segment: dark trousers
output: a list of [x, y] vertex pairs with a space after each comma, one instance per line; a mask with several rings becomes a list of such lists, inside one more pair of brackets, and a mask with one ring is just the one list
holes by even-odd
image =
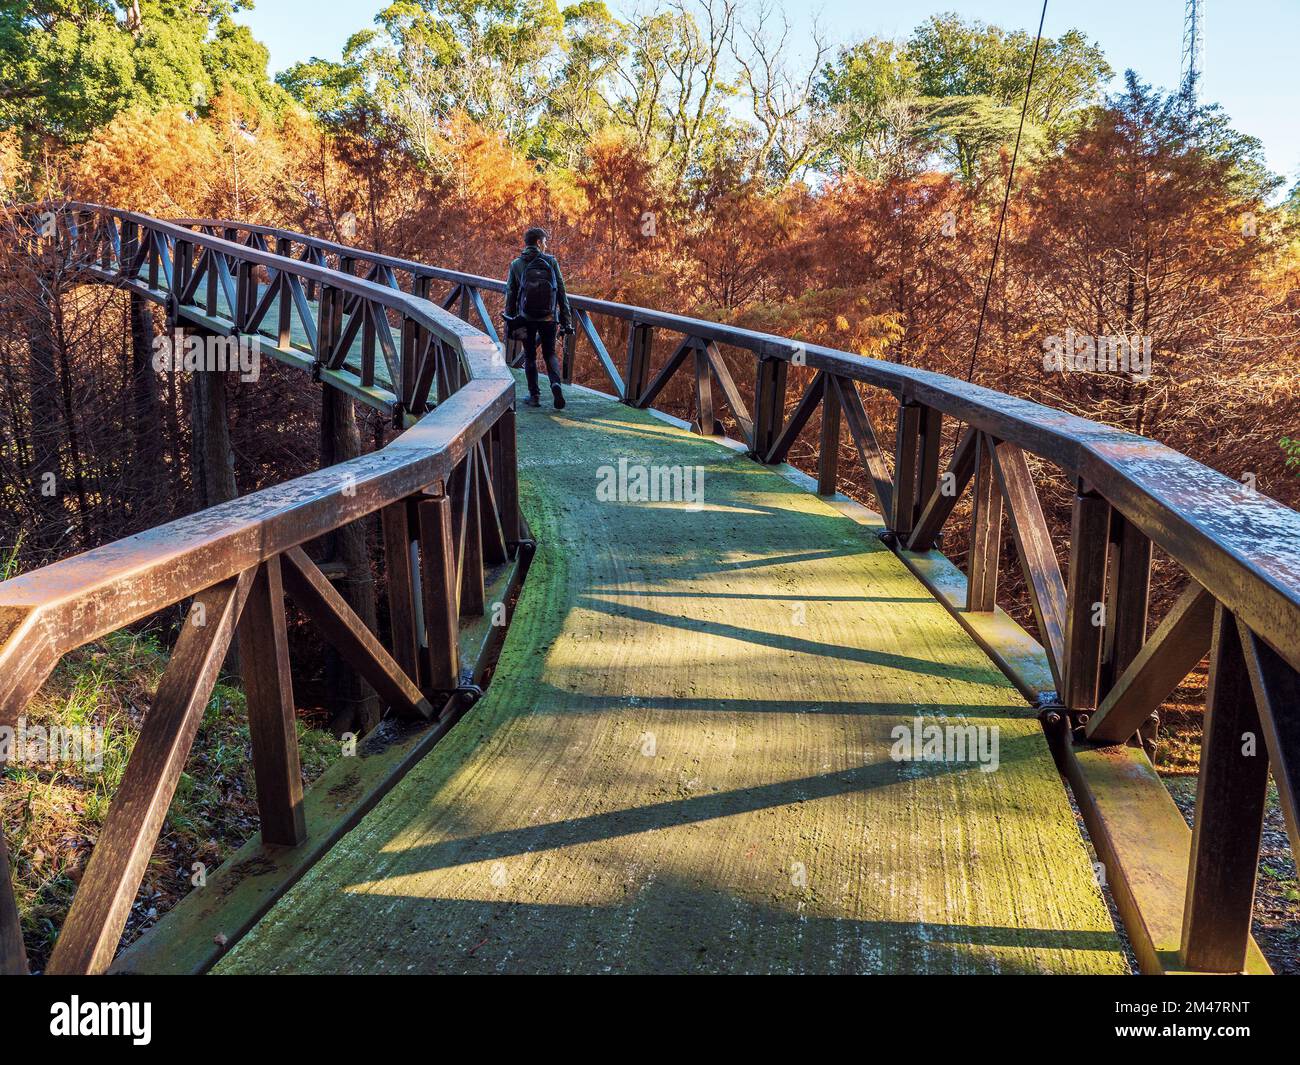
[[524, 340], [525, 360], [524, 364], [527, 384], [530, 395], [537, 396], [539, 392], [538, 370], [535, 362], [539, 340], [550, 385], [555, 386], [561, 384], [561, 373], [556, 356], [557, 323], [553, 321], [524, 322], [525, 335]]

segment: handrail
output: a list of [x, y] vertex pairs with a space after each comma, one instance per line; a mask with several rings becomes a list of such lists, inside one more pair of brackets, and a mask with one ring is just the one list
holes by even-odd
[[[221, 663], [234, 638], [239, 640], [264, 842], [296, 846], [306, 838], [282, 597], [286, 591], [384, 701], [401, 713], [431, 718], [464, 688], [458, 653], [459, 617], [482, 615], [486, 566], [505, 563], [521, 543], [514, 422], [514, 380], [495, 343], [425, 298], [139, 214], [73, 202], [53, 208], [58, 224], [30, 239], [53, 247], [56, 261], [168, 307], [171, 325], [223, 335], [246, 335], [280, 302], [279, 337], [260, 339], [265, 349], [382, 408], [373, 385], [377, 345], [391, 365], [398, 415], [422, 414], [437, 387], [437, 406], [384, 448], [0, 582], [0, 724], [11, 725], [65, 653], [186, 599], [193, 601], [50, 962], [50, 971], [102, 971], [111, 960]], [[327, 581], [300, 545], [378, 511], [383, 520], [393, 647], [384, 647]], [[22, 946], [10, 897], [0, 899], [0, 942]], [[314, 358], [296, 356], [290, 333], [296, 312]], [[0, 972], [26, 965], [4, 956]]]
[[[1300, 669], [1300, 514], [1157, 441], [935, 372], [678, 314], [569, 294], [574, 309], [750, 351], [760, 359], [776, 359], [889, 390], [904, 404], [919, 403], [1040, 457], [1088, 483], [1148, 537], [1175, 558], [1220, 601], [1228, 605], [1295, 668]], [[183, 220], [179, 225], [225, 228], [288, 239], [321, 252], [478, 290], [504, 292], [505, 282], [478, 275], [434, 267], [270, 227], [206, 220]]]

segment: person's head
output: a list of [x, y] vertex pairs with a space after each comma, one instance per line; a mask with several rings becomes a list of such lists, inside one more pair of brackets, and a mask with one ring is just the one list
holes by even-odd
[[526, 247], [535, 247], [540, 251], [544, 251], [548, 235], [545, 229], [538, 227], [532, 227], [527, 230], [524, 236], [524, 242]]

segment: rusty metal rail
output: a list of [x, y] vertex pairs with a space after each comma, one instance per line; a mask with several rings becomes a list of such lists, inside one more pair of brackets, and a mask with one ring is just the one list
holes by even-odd
[[[255, 329], [279, 296], [276, 347], [323, 371], [321, 378], [395, 414], [420, 416], [413, 426], [383, 449], [207, 510], [0, 583], [0, 724], [11, 725], [65, 653], [187, 599], [192, 603], [49, 964], [49, 972], [103, 971], [112, 958], [227, 649], [237, 640], [248, 710], [263, 841], [292, 846], [306, 837], [283, 601], [286, 592], [355, 670], [398, 712], [425, 719], [447, 712], [463, 687], [457, 636], [461, 617], [484, 614], [484, 568], [506, 562], [520, 546], [513, 379], [493, 341], [434, 305], [406, 293], [133, 213], [74, 203], [57, 208], [56, 225], [34, 230], [33, 239], [57, 244], [59, 257], [85, 270], [88, 279], [122, 286], [167, 306], [172, 325], [234, 335]], [[301, 545], [377, 511], [382, 516], [393, 641], [386, 648], [334, 590]], [[0, 910], [4, 970], [25, 969], [7, 875]], [[373, 387], [376, 346], [383, 352], [395, 390], [386, 395]], [[292, 339], [295, 330], [311, 339], [304, 352]]]

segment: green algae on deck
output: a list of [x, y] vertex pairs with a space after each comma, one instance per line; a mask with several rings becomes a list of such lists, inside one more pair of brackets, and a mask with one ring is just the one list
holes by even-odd
[[[574, 392], [566, 412], [520, 410], [522, 503], [539, 545], [489, 693], [411, 773], [286, 895], [218, 967], [218, 972], [1123, 972], [1119, 944], [1040, 728], [1017, 693], [894, 555], [831, 507], [739, 454], [606, 399]], [[998, 727], [1000, 767], [891, 760], [892, 730], [921, 716], [928, 722]], [[631, 463], [704, 468], [704, 504], [601, 502], [598, 469]]]

